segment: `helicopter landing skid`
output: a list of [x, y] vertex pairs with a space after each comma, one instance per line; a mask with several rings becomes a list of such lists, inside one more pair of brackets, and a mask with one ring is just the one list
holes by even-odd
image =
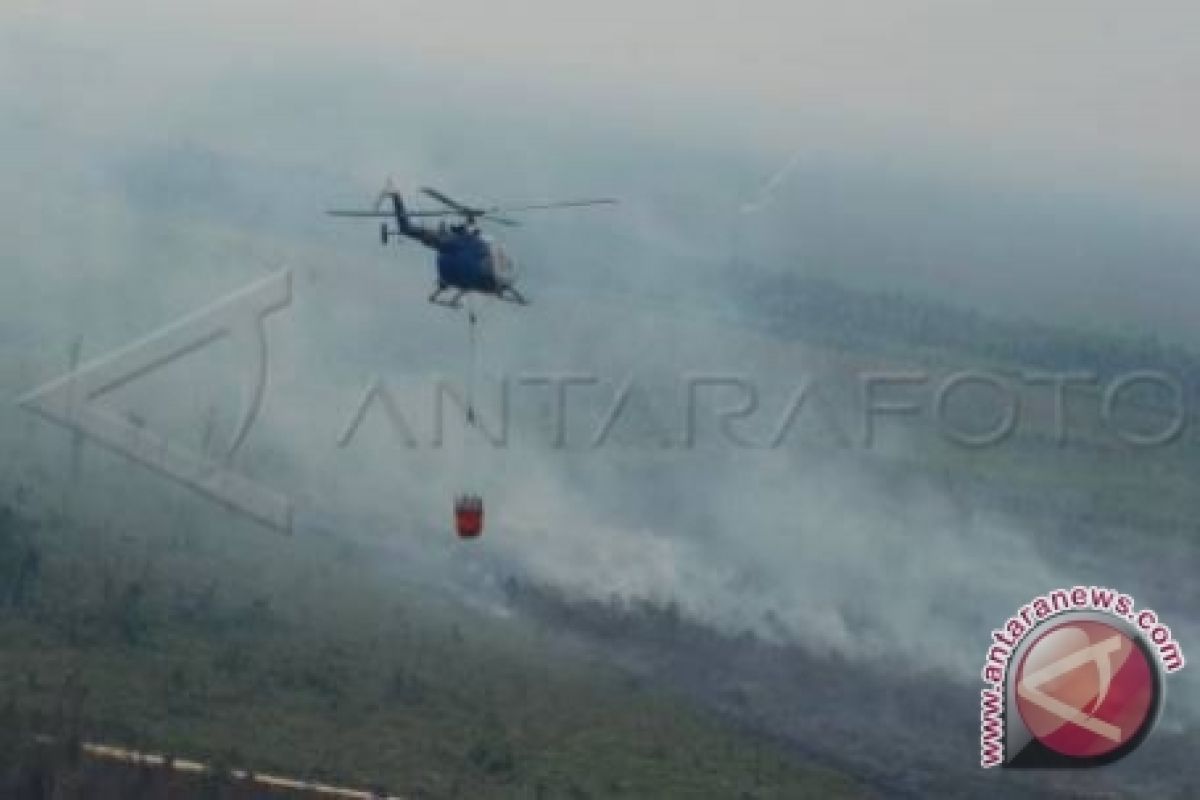
[[451, 299], [442, 299], [440, 296], [446, 287], [438, 286], [427, 300], [431, 303], [457, 309], [462, 307], [461, 300], [465, 292], [460, 289]]
[[[428, 302], [448, 308], [459, 309], [463, 307], [461, 301], [467, 290], [458, 290], [451, 298], [443, 298], [442, 293], [448, 288], [440, 285], [428, 298]], [[493, 293], [498, 298], [505, 301], [524, 306], [529, 305], [529, 301], [518, 291], [510, 287], [506, 287], [502, 291]]]
[[529, 301], [518, 291], [511, 287], [506, 287], [497, 295], [500, 299], [520, 305], [529, 305]]

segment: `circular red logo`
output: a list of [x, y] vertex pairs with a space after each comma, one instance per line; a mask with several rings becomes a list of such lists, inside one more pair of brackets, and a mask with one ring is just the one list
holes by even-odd
[[1158, 680], [1155, 667], [1144, 647], [1129, 634], [1102, 621], [1078, 620], [1058, 624], [1038, 636], [1023, 656], [1017, 672], [1016, 696], [1018, 712], [1031, 735], [1051, 750], [1072, 758], [1096, 758], [1106, 756], [1119, 748], [1135, 746], [1154, 721], [1158, 700]]

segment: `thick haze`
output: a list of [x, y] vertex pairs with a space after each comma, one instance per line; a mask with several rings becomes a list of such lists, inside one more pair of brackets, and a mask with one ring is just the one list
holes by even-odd
[[[303, 513], [352, 512], [422, 536], [443, 536], [450, 496], [464, 480], [461, 452], [411, 453], [395, 446], [375, 416], [349, 448], [335, 444], [373, 375], [416, 405], [432, 374], [457, 375], [463, 363], [463, 326], [422, 301], [432, 282], [428, 256], [413, 246], [380, 253], [372, 226], [328, 220], [322, 208], [367, 203], [389, 173], [406, 189], [429, 183], [470, 199], [520, 201], [593, 194], [622, 197], [620, 208], [548, 216], [506, 235], [535, 305], [486, 310], [488, 373], [596, 372], [610, 389], [628, 373], [668, 387], [683, 370], [733, 370], [788, 382], [811, 369], [806, 354], [741, 326], [755, 314], [721, 295], [739, 268], [837, 276], [850, 282], [933, 294], [994, 313], [1100, 327], [1123, 326], [1200, 344], [1192, 298], [1200, 295], [1200, 115], [1193, 98], [1200, 75], [1199, 11], [1193, 4], [1057, 3], [736, 3], [478, 4], [221, 2], [176, 11], [127, 2], [9, 4], [0, 14], [0, 165], [4, 168], [3, 383], [10, 397], [62, 372], [71, 341], [83, 337], [85, 357], [111, 350], [284, 264], [295, 271], [295, 304], [272, 321], [272, 387], [246, 456], [257, 478], [304, 498]], [[705, 450], [665, 456], [647, 445], [583, 455], [518, 447], [482, 458], [478, 481], [497, 510], [495, 557], [578, 592], [671, 599], [734, 630], [749, 626], [861, 657], [892, 653], [969, 674], [981, 656], [986, 630], [1038, 591], [1089, 577], [1043, 560], [1029, 530], [967, 511], [921, 480], [882, 482], [847, 459]], [[187, 430], [214, 403], [231, 425], [218, 353], [206, 367], [154, 376], [156, 387], [129, 398], [152, 423]], [[11, 408], [4, 426], [35, 449], [54, 437]], [[913, 632], [911, 620], [935, 617], [947, 624]]]
[[[501, 194], [550, 186], [542, 172], [559, 156], [580, 177], [606, 173], [604, 161], [647, 140], [692, 159], [686, 170], [703, 169], [707, 152], [737, 156], [726, 178], [708, 183], [713, 214], [740, 204], [796, 153], [800, 163], [778, 198], [800, 197], [788, 214], [792, 268], [853, 274], [850, 279], [916, 288], [1005, 313], [1137, 326], [1193, 341], [1200, 339], [1186, 300], [1200, 289], [1196, 207], [1200, 207], [1200, 115], [1194, 102], [1200, 55], [1193, 46], [1200, 10], [1181, 1], [1156, 5], [1153, 13], [1119, 2], [1011, 3], [974, 2], [838, 3], [511, 3], [502, 9], [388, 1], [336, 5], [218, 1], [181, 8], [117, 2], [100, 11], [83, 2], [9, 4], [3, 12], [5, 124], [73, 128], [91, 143], [158, 146], [182, 141], [376, 181], [384, 171], [431, 180], [461, 169], [466, 189]], [[636, 196], [643, 187], [687, 189], [685, 176], [657, 171], [649, 160], [637, 183], [596, 187]], [[598, 154], [596, 141], [545, 146], [564, 130], [619, 138]], [[39, 154], [18, 146], [19, 158], [33, 175]], [[743, 238], [771, 238], [753, 218]], [[454, 115], [466, 108], [470, 122], [452, 134]], [[693, 215], [687, 235], [703, 235]], [[467, 148], [488, 173], [462, 157]]]

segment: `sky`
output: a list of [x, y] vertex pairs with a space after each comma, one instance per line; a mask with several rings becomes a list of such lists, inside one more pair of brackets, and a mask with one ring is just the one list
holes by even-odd
[[[676, 222], [684, 239], [721, 226], [709, 249], [728, 246], [730, 224], [746, 239], [763, 240], [762, 259], [803, 258], [805, 270], [841, 275], [852, 282], [914, 290], [1004, 314], [1137, 329], [1200, 343], [1187, 298], [1199, 291], [1200, 117], [1192, 93], [1200, 77], [1200, 55], [1192, 45], [1200, 25], [1200, 10], [1181, 2], [1156, 3], [1153, 11], [1119, 2], [1000, 3], [971, 0], [880, 3], [748, 2], [565, 3], [530, 0], [495, 6], [401, 2], [291, 3], [261, 0], [151, 5], [116, 0], [101, 9], [83, 2], [5, 4], [0, 96], [21, 118], [107, 144], [140, 142], [152, 148], [181, 142], [333, 172], [376, 185], [386, 173], [420, 174], [438, 149], [446, 169], [496, 193], [557, 187], [553, 178], [573, 161], [581, 179], [605, 174], [612, 152], [643, 150], [694, 155], [680, 170], [703, 171], [708, 153], [718, 154], [735, 179], [692, 185], [657, 167], [653, 154], [636, 171], [643, 186], [597, 185], [598, 193], [636, 195], [655, 183], [713, 197], [711, 215], [728, 217], [769, 190], [785, 217], [812, 205], [818, 182], [833, 185], [830, 218], [797, 219], [787, 243], [770, 215], [743, 220], [696, 218]], [[527, 165], [524, 183], [503, 174], [505, 163]]]
[[897, 2], [654, 2], [566, 3], [524, 0], [503, 6], [399, 2], [299, 3], [272, 1], [183, 3], [151, 7], [119, 0], [102, 10], [85, 2], [7, 3], [4, 15], [40, 32], [136, 67], [146, 89], [175, 86], [178, 79], [271, 60], [286, 68], [290, 59], [318, 69], [324, 63], [418, 64], [450, 84], [593, 96], [615, 114], [653, 115], [646, 122], [674, 127], [703, 116], [710, 127], [744, 128], [785, 149], [815, 123], [818, 136], [898, 138], [907, 142], [974, 149], [982, 161], [1064, 159], [1068, 164], [1100, 166], [1119, 179], [1194, 183], [1200, 176], [1200, 155], [1194, 145], [1200, 122], [1192, 97], [1200, 62], [1193, 46], [1200, 12], [1184, 2], [1156, 2], [1152, 11], [1111, 0], [1046, 3], [949, 0]]

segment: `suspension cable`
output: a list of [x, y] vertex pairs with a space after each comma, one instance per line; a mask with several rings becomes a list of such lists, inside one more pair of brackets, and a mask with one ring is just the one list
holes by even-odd
[[477, 422], [475, 410], [475, 383], [477, 367], [478, 335], [477, 327], [478, 323], [478, 318], [473, 298], [468, 295], [466, 303], [467, 307], [469, 334], [469, 347], [468, 370], [466, 392], [466, 418], [468, 426], [476, 426]]

